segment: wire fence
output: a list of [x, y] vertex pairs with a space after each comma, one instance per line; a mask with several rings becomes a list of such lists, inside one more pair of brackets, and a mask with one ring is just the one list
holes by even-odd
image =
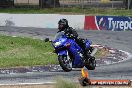
[[76, 6], [84, 8], [91, 7], [104, 8], [108, 8], [106, 7], [111, 8], [118, 8], [123, 6], [123, 1], [122, 0], [118, 1], [102, 0], [66, 0], [68, 1], [61, 0], [60, 2], [61, 6], [66, 7], [71, 7]]
[[[28, 8], [26, 7], [30, 8], [32, 7], [37, 8], [35, 7], [42, 8], [50, 8], [48, 7], [53, 8], [59, 7], [64, 8], [79, 7], [83, 9], [84, 8], [94, 7], [99, 8], [128, 8], [129, 10], [130, 6], [130, 5], [132, 2], [131, 0], [4, 0], [7, 1], [12, 1], [13, 3], [12, 5], [16, 7], [23, 7], [21, 8], [25, 7]], [[127, 1], [125, 4], [124, 1]], [[127, 4], [128, 6], [125, 5]], [[1, 3], [0, 5], [1, 7]]]

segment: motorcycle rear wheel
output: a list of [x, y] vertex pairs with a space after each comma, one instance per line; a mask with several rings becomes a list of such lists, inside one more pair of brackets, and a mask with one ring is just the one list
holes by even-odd
[[89, 60], [89, 64], [88, 62], [85, 66], [88, 70], [94, 70], [96, 66], [96, 62], [95, 57], [91, 56]]
[[67, 56], [60, 55], [59, 57], [58, 55], [58, 60], [60, 65], [64, 71], [69, 72], [72, 70], [72, 63], [71, 65], [72, 61], [71, 63], [70, 58], [69, 60]]

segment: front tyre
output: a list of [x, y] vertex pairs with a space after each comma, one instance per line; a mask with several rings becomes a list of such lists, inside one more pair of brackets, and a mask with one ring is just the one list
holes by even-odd
[[64, 71], [68, 72], [72, 70], [72, 62], [69, 57], [69, 56], [64, 55], [60, 55], [59, 57], [58, 55], [58, 60], [60, 65]]

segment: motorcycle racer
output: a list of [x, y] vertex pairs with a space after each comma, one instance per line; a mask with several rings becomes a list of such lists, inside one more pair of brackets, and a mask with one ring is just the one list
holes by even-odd
[[66, 19], [60, 19], [58, 22], [58, 27], [59, 31], [57, 32], [59, 32], [63, 31], [68, 38], [70, 38], [74, 39], [77, 44], [81, 47], [84, 52], [83, 55], [87, 57], [88, 56], [86, 50], [87, 50], [85, 46], [85, 39], [81, 38], [78, 37], [78, 33], [75, 31], [76, 30], [71, 27], [69, 27], [68, 20]]

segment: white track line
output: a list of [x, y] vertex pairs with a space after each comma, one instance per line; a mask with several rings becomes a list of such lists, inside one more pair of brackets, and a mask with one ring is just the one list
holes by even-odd
[[38, 83], [21, 83], [9, 84], [0, 84], [0, 86], [9, 86], [22, 85], [49, 85], [57, 83], [55, 82], [42, 82]]

